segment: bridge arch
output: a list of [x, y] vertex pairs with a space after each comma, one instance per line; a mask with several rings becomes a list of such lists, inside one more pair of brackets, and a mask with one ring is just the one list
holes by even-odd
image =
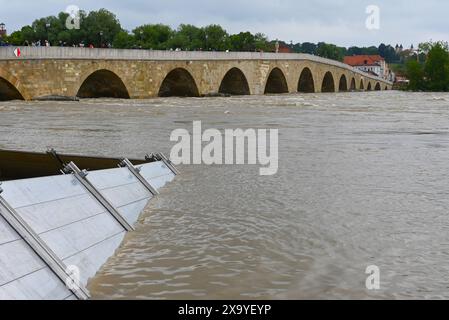
[[356, 89], [356, 82], [354, 76], [351, 81], [350, 87], [350, 91], [356, 91], [357, 87]]
[[347, 79], [345, 75], [343, 75], [345, 74], [341, 75], [339, 82], [339, 92], [343, 92], [348, 91]]
[[385, 86], [384, 90], [387, 91], [388, 89], [389, 91], [388, 86]]
[[183, 68], [175, 68], [168, 73], [164, 79], [160, 87], [158, 95], [160, 97], [178, 96], [179, 97], [199, 97], [199, 91], [195, 81], [193, 77], [190, 72]]
[[365, 87], [363, 79], [360, 80], [359, 90], [363, 90], [361, 91], [365, 90]]
[[375, 91], [381, 91], [381, 86], [379, 82], [377, 82], [375, 86]]
[[321, 92], [325, 93], [330, 92], [335, 92], [335, 85], [334, 78], [331, 72], [329, 71], [328, 71], [323, 78]]
[[129, 99], [130, 96], [126, 87], [121, 78], [115, 73], [109, 70], [105, 69], [100, 69], [91, 73], [85, 79], [82, 83], [77, 92], [76, 96], [82, 98], [104, 98], [102, 97], [116, 98]]
[[313, 93], [315, 92], [315, 88], [314, 79], [311, 70], [307, 67], [305, 67], [302, 71], [299, 78], [297, 91], [299, 92], [308, 93]]
[[278, 94], [287, 93], [289, 92], [288, 87], [287, 81], [284, 74], [281, 69], [280, 69], [276, 67], [274, 68], [273, 68], [269, 75], [267, 79], [264, 93], [267, 94]]
[[0, 77], [0, 101], [15, 100], [24, 100], [24, 97], [14, 85], [3, 77]]
[[219, 89], [219, 93], [235, 95], [250, 95], [250, 91], [248, 82], [246, 77], [242, 71], [239, 68], [233, 67], [226, 73], [221, 82]]
[[29, 99], [28, 95], [24, 92], [20, 82], [17, 78], [8, 72], [0, 68], [0, 101], [15, 100], [22, 100]]

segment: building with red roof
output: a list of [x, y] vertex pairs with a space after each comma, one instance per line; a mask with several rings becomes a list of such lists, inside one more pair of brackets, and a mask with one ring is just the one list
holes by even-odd
[[385, 79], [389, 79], [391, 77], [391, 73], [386, 62], [384, 58], [379, 55], [354, 55], [352, 56], [346, 56], [344, 59], [344, 63], [356, 68], [364, 72], [372, 74], [380, 77]]

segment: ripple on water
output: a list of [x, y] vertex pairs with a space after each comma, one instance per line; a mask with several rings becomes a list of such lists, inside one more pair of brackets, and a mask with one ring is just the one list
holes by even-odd
[[[95, 99], [78, 102], [0, 102], [0, 145], [5, 148], [42, 151], [51, 146], [62, 152], [134, 157], [141, 157], [150, 152], [160, 151], [169, 154], [171, 130], [179, 128], [192, 129], [192, 120], [202, 120], [204, 128], [280, 128], [279, 173], [272, 177], [259, 177], [257, 166], [181, 166], [182, 173], [154, 199], [141, 217], [135, 231], [128, 234], [122, 246], [90, 284], [89, 289], [95, 298], [182, 299], [353, 298], [361, 299], [394, 298], [449, 298], [444, 280], [449, 272], [448, 208], [449, 200], [447, 161], [449, 155], [447, 94], [391, 92], [235, 97], [230, 98], [123, 100]], [[366, 267], [374, 264], [381, 268], [381, 291], [369, 292], [365, 289]]]

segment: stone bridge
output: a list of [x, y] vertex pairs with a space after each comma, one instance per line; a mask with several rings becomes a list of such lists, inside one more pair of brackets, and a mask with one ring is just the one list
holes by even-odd
[[380, 78], [362, 72], [342, 63], [311, 55], [241, 52], [187, 52], [105, 49], [42, 47], [22, 47], [20, 58], [14, 55], [14, 47], [2, 47], [0, 51], [0, 100], [22, 99], [27, 100], [53, 95], [87, 98], [107, 97], [122, 98], [148, 98], [160, 96], [199, 96], [219, 94], [244, 95], [276, 94], [301, 92], [308, 93], [354, 91], [388, 90], [392, 89], [392, 83]]

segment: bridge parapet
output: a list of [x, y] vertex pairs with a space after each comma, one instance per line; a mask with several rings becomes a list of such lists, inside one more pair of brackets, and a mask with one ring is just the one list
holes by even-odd
[[383, 90], [391, 89], [393, 83], [361, 71], [340, 62], [306, 54], [246, 52], [161, 51], [56, 47], [23, 47], [18, 58], [14, 53], [15, 47], [2, 47], [0, 51], [0, 100], [23, 98], [27, 100], [40, 97], [53, 96], [62, 96], [87, 98], [104, 97], [127, 98], [149, 98], [159, 96], [198, 96], [224, 94], [238, 95], [269, 94], [303, 92], [329, 92]]
[[0, 60], [37, 60], [44, 59], [77, 60], [121, 60], [152, 61], [218, 61], [223, 60], [227, 61], [238, 60], [262, 60], [267, 61], [276, 60], [309, 61], [332, 66], [348, 70], [374, 80], [380, 80], [387, 83], [386, 80], [363, 72], [359, 70], [341, 62], [308, 54], [286, 53], [254, 52], [227, 52], [205, 51], [180, 51], [158, 50], [124, 49], [85, 48], [61, 47], [20, 47], [21, 53], [20, 57], [16, 57], [14, 53], [15, 47], [0, 47]]

